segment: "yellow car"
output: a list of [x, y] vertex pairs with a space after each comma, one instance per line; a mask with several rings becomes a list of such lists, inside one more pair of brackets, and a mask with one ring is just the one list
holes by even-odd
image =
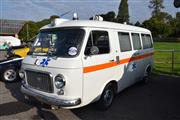
[[21, 48], [13, 50], [15, 56], [24, 58], [25, 56], [26, 58], [28, 51], [29, 53], [30, 48], [26, 47], [22, 48]]
[[[20, 48], [13, 50], [14, 55], [17, 57], [25, 58], [30, 50], [30, 48], [26, 47], [22, 48]], [[48, 48], [42, 48], [44, 49], [40, 48], [35, 48], [35, 52], [42, 51], [44, 51], [46, 54], [48, 52]]]

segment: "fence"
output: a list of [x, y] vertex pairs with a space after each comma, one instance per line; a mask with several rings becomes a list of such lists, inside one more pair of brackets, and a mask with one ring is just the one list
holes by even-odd
[[154, 57], [155, 63], [155, 70], [159, 72], [168, 73], [179, 75], [180, 75], [180, 50], [156, 50], [155, 53]]

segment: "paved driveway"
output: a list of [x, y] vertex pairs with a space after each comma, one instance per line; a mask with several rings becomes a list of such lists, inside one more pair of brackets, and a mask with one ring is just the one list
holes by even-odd
[[80, 119], [85, 120], [180, 120], [180, 78], [176, 77], [169, 77], [165, 76], [153, 75], [151, 80], [149, 84], [147, 85], [138, 84], [134, 85], [117, 95], [116, 100], [115, 98], [114, 103], [110, 109], [106, 111], [99, 111], [94, 108], [93, 105], [89, 105], [82, 108], [70, 110], [58, 109], [60, 110], [51, 110], [41, 107], [40, 103], [36, 102], [30, 103], [26, 103], [20, 91], [20, 82], [12, 83], [6, 83], [0, 82], [0, 120], [26, 120], [24, 119], [31, 120], [76, 120]]

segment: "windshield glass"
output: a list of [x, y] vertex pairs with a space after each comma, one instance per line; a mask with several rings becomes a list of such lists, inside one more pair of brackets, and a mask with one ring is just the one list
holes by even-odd
[[36, 40], [33, 46], [30, 51], [30, 54], [33, 55], [43, 55], [43, 56], [47, 55], [61, 57], [72, 57], [77, 55], [80, 51], [81, 46], [85, 31], [82, 29], [61, 29], [51, 30], [53, 29], [49, 30], [40, 31], [40, 32], [37, 36]]

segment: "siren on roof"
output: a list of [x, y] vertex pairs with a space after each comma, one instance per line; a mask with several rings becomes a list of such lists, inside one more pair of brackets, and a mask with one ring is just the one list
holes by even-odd
[[93, 20], [99, 21], [103, 21], [103, 17], [102, 17], [98, 15], [97, 15], [93, 17]]
[[127, 25], [127, 22], [123, 22], [123, 24]]
[[55, 26], [63, 23], [64, 22], [68, 21], [68, 19], [58, 18], [56, 18], [51, 21], [51, 26]]
[[79, 20], [78, 14], [76, 13], [74, 13], [73, 16], [73, 20]]

